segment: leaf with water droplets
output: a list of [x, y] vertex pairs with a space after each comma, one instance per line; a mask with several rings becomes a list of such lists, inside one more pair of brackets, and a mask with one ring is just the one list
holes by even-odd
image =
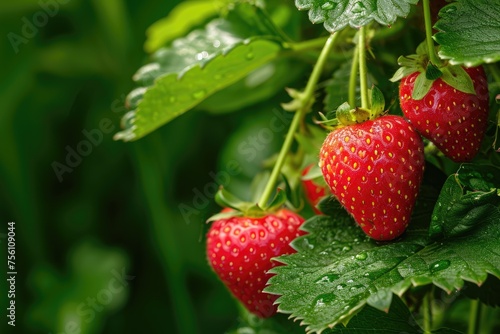
[[410, 13], [411, 5], [417, 4], [418, 0], [391, 0], [387, 1], [367, 0], [295, 0], [296, 7], [300, 10], [309, 10], [309, 20], [314, 24], [323, 22], [326, 30], [332, 33], [340, 30], [349, 25], [356, 28], [367, 25], [374, 20], [383, 25], [392, 25], [398, 17], [405, 17]]
[[449, 176], [442, 189], [436, 205], [433, 211], [431, 225], [429, 231], [431, 238], [449, 238], [465, 234], [481, 225], [500, 221], [500, 196], [497, 189], [500, 188], [500, 170], [496, 167], [487, 165], [467, 164], [462, 164], [457, 173]]
[[[282, 48], [279, 43], [263, 40], [256, 40], [250, 43], [239, 45], [225, 55], [221, 55], [213, 59], [203, 67], [197, 66], [192, 67], [180, 75], [174, 73], [158, 78], [153, 86], [148, 88], [133, 114], [132, 118], [125, 129], [115, 135], [115, 139], [121, 139], [125, 141], [137, 140], [189, 110], [198, 104], [207, 97], [239, 80], [257, 68], [277, 57]], [[225, 78], [215, 82], [212, 79], [216, 72]], [[249, 61], [245, 56], [249, 51], [255, 55], [253, 59]]]
[[234, 6], [225, 17], [212, 20], [204, 28], [193, 31], [186, 36], [173, 41], [170, 46], [162, 48], [152, 55], [152, 62], [140, 68], [134, 76], [134, 80], [142, 86], [133, 90], [127, 97], [127, 107], [132, 110], [132, 118], [128, 113], [127, 120], [122, 122], [125, 126], [124, 130], [118, 133], [114, 138], [129, 141], [138, 139], [196, 106], [214, 94], [248, 77], [258, 69], [277, 58], [282, 48], [281, 37], [271, 24], [262, 24], [270, 20], [264, 18], [266, 14], [258, 7], [245, 3]]
[[438, 31], [433, 38], [441, 45], [439, 53], [440, 57], [447, 59], [453, 64], [464, 64], [467, 66], [476, 66], [482, 63], [488, 63], [500, 60], [500, 7], [497, 0], [459, 0], [448, 5], [441, 9], [439, 14], [440, 18], [434, 26]]
[[[396, 241], [383, 243], [376, 242], [367, 237], [343, 209], [330, 204], [328, 212], [331, 216], [315, 216], [304, 223], [303, 228], [308, 234], [295, 240], [292, 245], [298, 253], [277, 258], [285, 265], [275, 267], [272, 271], [276, 275], [271, 278], [266, 291], [280, 296], [277, 301], [279, 311], [301, 320], [308, 332], [319, 332], [353, 318], [366, 304], [382, 311], [387, 311], [396, 298], [394, 295], [401, 296], [411, 287], [433, 284], [449, 293], [462, 288], [466, 281], [479, 285], [486, 281], [489, 274], [500, 278], [500, 224], [492, 221], [479, 225], [466, 235], [434, 242], [429, 238], [427, 230], [419, 223], [410, 225], [406, 233]], [[375, 328], [378, 322], [370, 322], [371, 329], [386, 333], [387, 327]]]

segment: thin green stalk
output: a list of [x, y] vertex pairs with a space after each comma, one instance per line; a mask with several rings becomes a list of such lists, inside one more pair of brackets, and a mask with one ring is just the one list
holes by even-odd
[[477, 300], [471, 300], [470, 303], [469, 323], [468, 328], [468, 334], [476, 334], [480, 333], [480, 327], [481, 307], [481, 303]]
[[322, 37], [318, 38], [296, 43], [289, 43], [285, 46], [287, 46], [290, 48], [295, 51], [301, 51], [318, 48], [324, 45], [328, 39], [327, 37]]
[[366, 55], [366, 27], [364, 26], [360, 28], [359, 33], [358, 47], [359, 63], [360, 90], [361, 96], [361, 108], [370, 108], [369, 104], [368, 93], [367, 76], [368, 70], [367, 72]]
[[348, 101], [349, 104], [353, 109], [356, 105], [356, 94], [357, 78], [357, 74], [359, 63], [359, 45], [356, 45], [352, 59], [352, 63], [349, 82]]
[[294, 116], [284, 142], [265, 189], [258, 203], [261, 208], [265, 207], [269, 201], [273, 192], [282, 168], [292, 145], [295, 134], [305, 114], [308, 112], [314, 98], [314, 92], [324, 67], [328, 58], [328, 55], [336, 41], [338, 34], [332, 34], [326, 41], [312, 72], [305, 89], [301, 96], [302, 107], [296, 112]]
[[429, 0], [423, 0], [424, 19], [425, 25], [426, 38], [426, 42], [431, 63], [437, 66], [439, 66], [441, 63], [440, 59], [437, 56], [434, 47], [434, 45], [432, 37], [432, 27], [431, 12], [429, 2]]
[[423, 318], [424, 334], [431, 334], [432, 332], [432, 299], [431, 301], [432, 289], [431, 292], [426, 293], [423, 300]]

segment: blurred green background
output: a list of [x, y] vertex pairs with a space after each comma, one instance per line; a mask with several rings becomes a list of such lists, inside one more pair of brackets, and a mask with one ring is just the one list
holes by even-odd
[[[118, 130], [125, 97], [134, 87], [131, 76], [147, 59], [143, 47], [147, 27], [167, 14], [180, 1], [92, 0], [21, 0], [0, 3], [2, 76], [0, 86], [1, 115], [0, 130], [0, 197], [1, 205], [0, 238], [2, 279], [0, 283], [1, 333], [221, 333], [233, 325], [238, 314], [236, 304], [210, 270], [206, 262], [203, 242], [204, 220], [218, 210], [211, 198], [196, 197], [197, 191], [205, 192], [213, 183], [212, 175], [236, 158], [230, 150], [220, 151], [225, 142], [241, 143], [254, 126], [268, 122], [268, 117], [257, 117], [257, 112], [251, 113], [256, 121], [247, 123], [248, 110], [226, 115], [216, 115], [196, 112], [187, 114], [143, 139], [133, 143], [114, 142], [112, 136]], [[7, 249], [6, 237], [8, 221], [16, 222], [16, 328], [7, 325], [6, 310], [9, 300], [6, 296]], [[242, 172], [230, 182], [246, 186], [252, 177]], [[258, 153], [265, 158], [282, 139], [276, 135], [273, 144]], [[193, 209], [188, 216], [182, 214], [178, 207], [181, 202]], [[237, 138], [228, 138], [229, 128], [242, 127]], [[276, 97], [276, 106], [284, 99]], [[78, 159], [73, 152], [83, 152]], [[249, 163], [259, 163], [261, 156]]]

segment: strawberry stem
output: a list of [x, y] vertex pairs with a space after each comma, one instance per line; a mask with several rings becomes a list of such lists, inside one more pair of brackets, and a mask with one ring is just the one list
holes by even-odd
[[[369, 103], [368, 93], [367, 76], [366, 51], [366, 30], [365, 26], [360, 28], [359, 33], [358, 47], [359, 63], [360, 90], [361, 96], [361, 108], [367, 109], [370, 108]], [[356, 105], [352, 105], [353, 108]]]
[[297, 51], [302, 51], [319, 48], [320, 47], [324, 45], [328, 38], [324, 37], [319, 37], [321, 38], [317, 38], [296, 43], [287, 43], [286, 46], [290, 47], [292, 50]]
[[430, 62], [438, 67], [442, 64], [441, 60], [437, 56], [436, 54], [432, 37], [432, 25], [431, 12], [430, 7], [429, 0], [423, 0], [424, 21], [425, 25], [426, 41]]
[[350, 74], [349, 85], [348, 98], [348, 102], [351, 107], [355, 107], [356, 103], [356, 91], [357, 79], [356, 81], [359, 62], [359, 45], [356, 45], [352, 59], [352, 64]]
[[480, 333], [480, 324], [479, 320], [481, 316], [481, 303], [477, 300], [471, 300], [470, 303], [470, 307], [469, 322], [467, 334], [476, 334]]
[[424, 296], [422, 307], [423, 315], [423, 321], [424, 333], [426, 334], [430, 334], [432, 333], [431, 328], [432, 330], [432, 310], [431, 305], [432, 301], [431, 299], [432, 289], [431, 291], [426, 293]]
[[292, 145], [295, 134], [299, 126], [305, 115], [309, 110], [314, 100], [314, 92], [324, 67], [328, 59], [328, 55], [336, 41], [338, 34], [331, 34], [324, 45], [322, 50], [314, 67], [311, 75], [307, 83], [305, 90], [300, 94], [301, 106], [295, 114], [277, 159], [263, 193], [258, 203], [259, 208], [265, 208], [267, 205], [271, 197], [285, 161], [288, 153]]

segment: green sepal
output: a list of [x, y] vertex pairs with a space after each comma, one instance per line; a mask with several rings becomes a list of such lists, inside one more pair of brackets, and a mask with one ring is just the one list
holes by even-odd
[[468, 73], [459, 65], [455, 65], [453, 66], [449, 66], [441, 68], [443, 74], [441, 78], [445, 83], [454, 88], [465, 93], [470, 94], [476, 95], [473, 82]]
[[373, 86], [371, 90], [371, 95], [368, 97], [370, 98], [371, 112], [370, 119], [373, 119], [379, 116], [384, 114], [385, 104], [385, 100], [384, 96], [378, 87], [374, 86]]
[[221, 212], [214, 215], [213, 215], [206, 220], [206, 223], [212, 222], [217, 220], [228, 219], [234, 217], [239, 217], [243, 216], [243, 213], [239, 211], [235, 210], [230, 210], [232, 211], [225, 212]]
[[347, 126], [348, 125], [352, 125], [364, 122], [372, 118], [372, 114], [371, 110], [366, 109], [362, 108], [358, 108], [352, 109], [349, 104], [345, 102], [337, 109], [336, 113], [338, 121], [343, 125]]
[[423, 61], [422, 56], [416, 55], [411, 55], [409, 56], [400, 56], [398, 59], [398, 63], [400, 67], [389, 80], [393, 82], [397, 82], [415, 72], [422, 72], [426, 69], [422, 63]]
[[[279, 188], [278, 187], [275, 195], [271, 202], [264, 208], [263, 209], [270, 212], [276, 211], [280, 209], [286, 203], [287, 199], [287, 197], [286, 192]], [[288, 181], [285, 181], [286, 184], [288, 189]]]
[[443, 74], [438, 67], [433, 64], [429, 62], [429, 63], [426, 70], [426, 78], [429, 80], [435, 80], [441, 77]]
[[218, 213], [210, 217], [207, 221], [208, 222], [220, 219], [227, 219], [233, 217], [239, 217], [243, 216], [255, 218], [265, 216], [266, 214], [275, 212], [282, 208], [287, 201], [286, 193], [282, 189], [278, 188], [276, 194], [269, 204], [262, 208], [256, 203], [243, 201], [225, 189], [221, 186], [215, 196], [215, 202], [224, 208], [228, 208], [232, 209], [231, 211]]
[[232, 194], [221, 186], [217, 192], [215, 196], [215, 202], [222, 207], [227, 208], [229, 208], [240, 211], [245, 211], [247, 203], [244, 202]]
[[398, 59], [398, 63], [400, 67], [395, 73], [391, 79], [388, 79], [392, 82], [396, 82], [399, 81], [405, 77], [415, 72], [425, 72], [429, 60], [426, 43], [422, 42], [416, 49], [416, 54], [405, 56], [400, 56]]
[[421, 100], [429, 91], [432, 86], [433, 82], [433, 80], [431, 80], [427, 79], [426, 74], [425, 72], [421, 72], [417, 77], [415, 81], [412, 93], [412, 96], [413, 100]]
[[[241, 216], [241, 215], [253, 217], [259, 217], [265, 215], [265, 211], [261, 208], [255, 203], [249, 202], [245, 202], [240, 199], [225, 189], [221, 186], [215, 196], [215, 200], [217, 204], [224, 208], [230, 208], [236, 211], [234, 213], [232, 216]], [[208, 220], [213, 220], [211, 216]], [[231, 215], [227, 216], [231, 218]]]
[[[285, 174], [282, 173], [281, 175], [285, 184], [285, 201], [287, 201], [288, 205], [295, 211], [299, 211], [303, 208], [304, 204], [304, 201], [303, 201], [301, 196], [300, 187], [292, 187], [292, 186]], [[280, 189], [278, 189], [279, 192], [284, 192]]]
[[332, 115], [336, 115], [336, 111], [327, 114], [330, 116], [325, 116], [323, 113], [319, 112], [318, 113], [320, 120], [316, 119], [314, 119], [314, 123], [330, 131], [334, 130], [334, 129], [340, 125], [338, 119], [334, 116]]

